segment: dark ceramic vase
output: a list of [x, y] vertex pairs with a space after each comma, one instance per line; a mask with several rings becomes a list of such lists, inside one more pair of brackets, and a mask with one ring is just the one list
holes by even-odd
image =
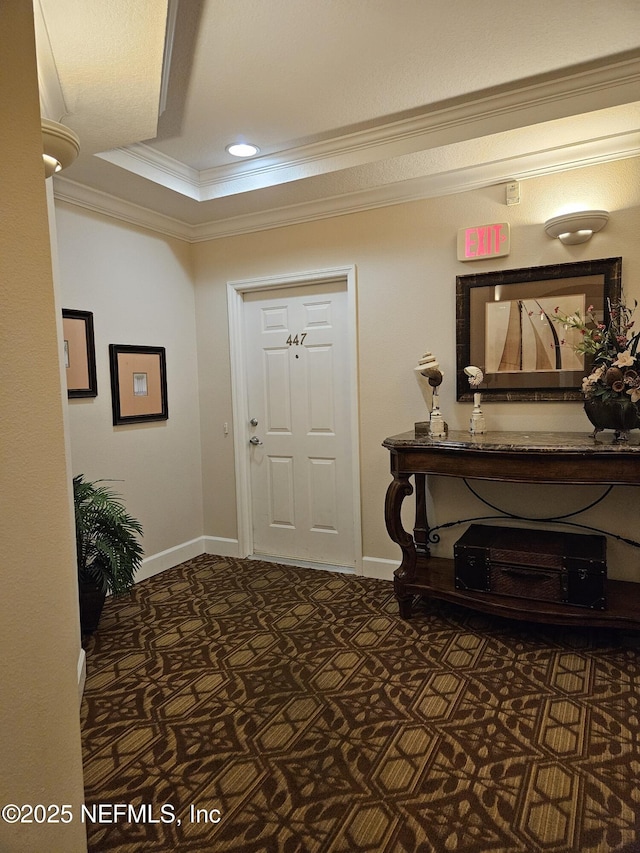
[[600, 400], [586, 399], [584, 403], [584, 409], [590, 422], [594, 427], [594, 434], [607, 429], [614, 430], [617, 439], [625, 441], [630, 430], [640, 428], [640, 413], [636, 405], [626, 400]]
[[79, 581], [79, 588], [80, 615], [81, 631], [83, 635], [94, 633], [97, 629], [105, 600], [105, 594], [95, 583]]

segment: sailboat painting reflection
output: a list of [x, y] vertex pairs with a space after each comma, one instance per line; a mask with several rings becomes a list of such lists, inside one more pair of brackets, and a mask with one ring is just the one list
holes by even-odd
[[555, 313], [572, 314], [578, 310], [585, 317], [585, 294], [568, 294], [568, 295], [489, 302], [485, 306], [485, 364], [487, 373], [528, 373], [573, 370], [582, 370], [584, 366], [584, 357], [574, 351], [574, 345], [579, 342], [579, 330], [563, 327], [553, 322], [552, 317]]

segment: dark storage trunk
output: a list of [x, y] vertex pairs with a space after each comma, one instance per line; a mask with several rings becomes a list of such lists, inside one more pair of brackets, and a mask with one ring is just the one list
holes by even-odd
[[606, 606], [606, 537], [598, 535], [587, 535], [550, 531], [472, 524], [454, 546], [455, 588], [541, 601], [547, 601], [604, 610]]

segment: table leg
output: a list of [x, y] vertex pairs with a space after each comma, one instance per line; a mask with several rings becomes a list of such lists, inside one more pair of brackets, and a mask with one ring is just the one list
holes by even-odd
[[402, 564], [396, 572], [397, 576], [407, 580], [415, 578], [416, 564], [416, 549], [415, 542], [412, 536], [403, 529], [401, 518], [401, 509], [404, 498], [413, 493], [413, 488], [409, 480], [410, 475], [397, 474], [389, 486], [386, 494], [385, 505], [385, 520], [387, 531], [391, 539], [399, 545], [403, 554]]
[[414, 475], [415, 485], [415, 512], [414, 537], [417, 553], [426, 557], [430, 556], [430, 551], [428, 543], [429, 531], [427, 516], [426, 497], [426, 476], [422, 473], [417, 473]]
[[398, 600], [399, 614], [404, 620], [410, 618], [412, 610], [414, 595], [407, 592], [403, 580], [396, 575], [394, 577], [394, 591], [397, 602]]
[[403, 529], [401, 518], [401, 509], [404, 498], [413, 493], [413, 488], [409, 480], [410, 475], [396, 474], [387, 491], [385, 502], [385, 520], [387, 531], [391, 539], [400, 546], [403, 556], [401, 566], [394, 572], [394, 588], [396, 597], [399, 603], [400, 616], [407, 619], [410, 615], [413, 596], [406, 592], [405, 583], [415, 579], [417, 557], [415, 539]]

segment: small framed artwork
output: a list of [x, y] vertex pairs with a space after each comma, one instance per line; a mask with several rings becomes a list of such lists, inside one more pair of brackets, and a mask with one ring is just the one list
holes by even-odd
[[[481, 390], [484, 399], [499, 401], [582, 400], [581, 383], [590, 370], [587, 356], [576, 354], [573, 346], [576, 330], [564, 328], [553, 319], [554, 315], [571, 315], [578, 311], [583, 318], [590, 307], [597, 321], [607, 323], [609, 319], [609, 304], [620, 300], [622, 258], [610, 258], [459, 276], [456, 280], [456, 364], [458, 401], [473, 401], [473, 390]], [[480, 389], [472, 389], [464, 372], [465, 366], [478, 366], [485, 375]]]
[[70, 309], [62, 309], [63, 323], [64, 357], [66, 371], [67, 391], [68, 398], [97, 397], [97, 382], [94, 335], [93, 316], [92, 312]]
[[109, 347], [110, 359], [113, 421], [114, 426], [151, 421], [166, 420], [168, 415], [165, 348], [145, 346], [111, 344]]

